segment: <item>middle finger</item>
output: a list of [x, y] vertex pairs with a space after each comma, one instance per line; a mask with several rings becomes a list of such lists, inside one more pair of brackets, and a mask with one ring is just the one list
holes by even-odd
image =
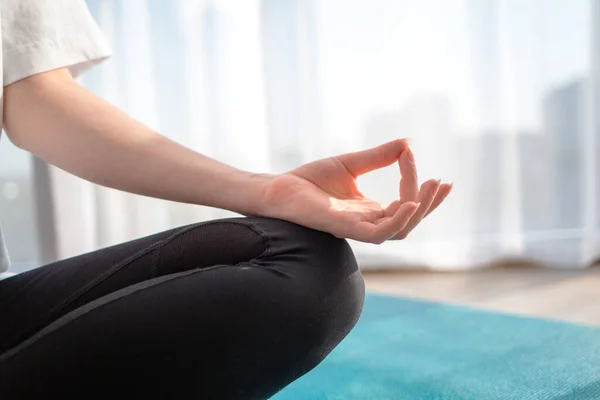
[[393, 239], [404, 239], [421, 221], [425, 216], [435, 198], [440, 185], [440, 180], [430, 180], [422, 184], [418, 197], [418, 201], [420, 205], [419, 209], [414, 214], [406, 226], [399, 232], [395, 235]]

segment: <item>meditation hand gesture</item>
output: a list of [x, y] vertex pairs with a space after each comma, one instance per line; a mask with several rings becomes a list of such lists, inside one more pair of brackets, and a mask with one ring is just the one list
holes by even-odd
[[[452, 184], [441, 184], [439, 180], [428, 180], [418, 187], [417, 173], [413, 155], [406, 140], [396, 140], [371, 149], [341, 155], [312, 162], [284, 174], [274, 176], [266, 186], [263, 199], [269, 211], [267, 216], [286, 220], [318, 230], [328, 232], [338, 237], [379, 244], [388, 240], [400, 240], [405, 238], [420, 222], [426, 216], [442, 203], [451, 191]], [[359, 190], [356, 183], [356, 178], [361, 175], [390, 165], [396, 162], [399, 166], [401, 175], [399, 186], [399, 199], [388, 205], [384, 205], [374, 200], [366, 198]]]

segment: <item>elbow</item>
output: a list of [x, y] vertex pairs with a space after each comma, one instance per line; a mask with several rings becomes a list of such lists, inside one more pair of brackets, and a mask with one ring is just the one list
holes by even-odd
[[31, 129], [33, 125], [31, 112], [33, 107], [32, 100], [32, 94], [24, 91], [19, 81], [6, 87], [4, 93], [4, 100], [3, 119], [2, 123], [4, 131], [7, 137], [13, 145], [22, 150], [29, 151], [31, 137], [34, 133]]
[[7, 118], [5, 113], [3, 124], [4, 132], [8, 140], [16, 147], [20, 149], [28, 152], [32, 152], [32, 142], [35, 140], [36, 132], [32, 131], [27, 128], [21, 129], [22, 126], [28, 124], [23, 124], [18, 120], [11, 120], [11, 118]]
[[48, 102], [52, 101], [49, 94], [57, 91], [68, 83], [73, 82], [67, 71], [61, 69], [33, 75], [7, 85], [4, 89], [3, 127], [9, 140], [17, 147], [23, 150], [31, 152], [38, 146], [38, 141], [44, 141], [43, 131], [47, 128], [47, 120], [44, 116], [49, 114], [47, 109]]
[[13, 133], [8, 129], [7, 130], [5, 125], [5, 129], [4, 131], [7, 137], [12, 144], [16, 147], [20, 149], [25, 151], [29, 151], [27, 144], [27, 140], [21, 135]]

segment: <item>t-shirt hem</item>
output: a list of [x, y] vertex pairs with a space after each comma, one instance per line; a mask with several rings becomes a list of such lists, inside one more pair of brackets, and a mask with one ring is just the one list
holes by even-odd
[[25, 46], [14, 48], [4, 52], [3, 57], [13, 57], [9, 67], [5, 66], [3, 73], [3, 87], [7, 85], [37, 74], [61, 68], [68, 67], [73, 76], [77, 77], [95, 65], [109, 58], [112, 54], [109, 46], [103, 40], [99, 42], [97, 37], [92, 38], [86, 35], [62, 40], [48, 40], [30, 43]]

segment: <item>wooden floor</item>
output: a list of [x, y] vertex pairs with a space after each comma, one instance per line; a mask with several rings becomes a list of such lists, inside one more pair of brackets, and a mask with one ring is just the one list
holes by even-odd
[[431, 272], [417, 271], [363, 272], [368, 290], [393, 295], [465, 305], [485, 309], [517, 314], [546, 317], [555, 319], [600, 326], [600, 266], [587, 269], [574, 271], [545, 269], [533, 267], [499, 267], [470, 272]]

